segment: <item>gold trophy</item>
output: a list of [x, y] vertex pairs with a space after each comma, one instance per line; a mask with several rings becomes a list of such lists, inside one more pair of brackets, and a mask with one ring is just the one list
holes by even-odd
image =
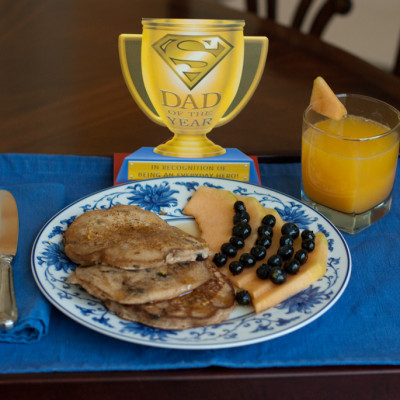
[[[155, 19], [142, 19], [143, 34], [121, 34], [119, 38], [119, 52], [123, 75], [130, 92], [138, 105], [149, 118], [160, 125], [167, 126], [174, 135], [172, 139], [152, 149], [152, 155], [184, 158], [188, 162], [198, 158], [209, 158], [218, 163], [217, 156], [226, 155], [227, 150], [207, 139], [207, 134], [214, 128], [231, 121], [245, 106], [256, 89], [264, 69], [268, 48], [268, 39], [264, 37], [243, 37], [244, 21], [238, 20]], [[162, 162], [168, 159], [153, 158], [147, 161]], [[233, 162], [238, 161], [235, 153]]]

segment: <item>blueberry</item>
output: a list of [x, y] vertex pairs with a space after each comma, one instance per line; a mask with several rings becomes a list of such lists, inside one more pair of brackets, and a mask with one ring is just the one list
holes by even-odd
[[245, 267], [251, 267], [255, 265], [256, 261], [255, 257], [252, 255], [248, 253], [243, 253], [240, 257], [239, 261]]
[[272, 227], [274, 227], [276, 222], [276, 217], [271, 214], [266, 214], [262, 220], [262, 224]]
[[239, 305], [250, 305], [251, 303], [251, 297], [248, 291], [244, 290], [240, 290], [242, 291], [238, 291], [235, 296], [236, 300], [237, 301]]
[[263, 280], [264, 280], [268, 279], [273, 268], [270, 265], [266, 264], [262, 264], [257, 268], [256, 273], [257, 277]]
[[243, 248], [245, 243], [243, 239], [237, 236], [232, 236], [229, 241], [236, 249], [240, 249]]
[[229, 265], [229, 269], [233, 276], [234, 275], [238, 275], [242, 272], [244, 268], [242, 264], [238, 261], [232, 261]]
[[299, 229], [296, 224], [288, 222], [283, 225], [281, 229], [281, 233], [284, 235], [288, 235], [293, 238], [291, 239], [295, 239], [299, 236], [300, 232]]
[[308, 252], [312, 252], [314, 250], [315, 246], [315, 242], [313, 240], [307, 239], [305, 240], [303, 240], [302, 243], [301, 247]]
[[259, 236], [267, 235], [268, 236], [272, 237], [273, 235], [273, 228], [267, 225], [260, 225], [258, 228], [257, 232]]
[[225, 265], [227, 261], [228, 257], [224, 254], [220, 253], [216, 253], [213, 258], [214, 265], [215, 264], [217, 267], [221, 267]]
[[271, 256], [270, 256], [267, 262], [267, 264], [271, 266], [272, 267], [281, 267], [283, 261], [281, 256], [275, 254]]
[[302, 265], [307, 261], [308, 257], [308, 252], [302, 248], [295, 253], [294, 258], [295, 259], [298, 261], [299, 261], [300, 265]]
[[250, 252], [252, 256], [257, 260], [255, 261], [259, 261], [265, 258], [267, 253], [266, 249], [264, 246], [256, 245], [252, 247]]
[[272, 243], [272, 239], [270, 236], [266, 235], [261, 235], [263, 236], [258, 237], [255, 243], [257, 245], [259, 245], [264, 247], [267, 249], [271, 247]]
[[245, 211], [238, 213], [236, 213], [233, 218], [233, 223], [235, 224], [239, 222], [249, 222], [250, 218], [249, 214]]
[[291, 236], [287, 235], [282, 235], [280, 239], [280, 246], [284, 246], [287, 245], [293, 246], [293, 242], [294, 242]]
[[300, 268], [300, 263], [299, 261], [295, 259], [292, 259], [288, 261], [284, 264], [284, 270], [288, 273], [292, 275], [293, 275], [297, 274]]
[[237, 253], [237, 249], [230, 243], [223, 243], [221, 247], [221, 253], [222, 253], [231, 258], [235, 257]]
[[235, 212], [241, 212], [246, 211], [246, 208], [243, 202], [239, 200], [234, 203], [234, 208]]
[[233, 226], [232, 233], [233, 236], [237, 236], [243, 239], [245, 239], [249, 236], [251, 232], [251, 228], [249, 224], [245, 222], [239, 222]]
[[279, 248], [277, 252], [278, 255], [281, 256], [282, 260], [287, 260], [291, 258], [294, 252], [293, 246], [285, 245], [280, 247]]
[[280, 268], [279, 268], [275, 267], [277, 268], [273, 268], [270, 274], [270, 278], [273, 283], [278, 284], [283, 284], [286, 280], [287, 275], [285, 271]]
[[306, 240], [308, 239], [313, 240], [315, 239], [315, 235], [312, 230], [304, 230], [301, 234], [301, 236], [302, 240]]

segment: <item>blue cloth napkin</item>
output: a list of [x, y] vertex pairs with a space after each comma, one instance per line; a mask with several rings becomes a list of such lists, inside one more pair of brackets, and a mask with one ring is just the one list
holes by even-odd
[[[345, 292], [335, 305], [319, 318], [301, 329], [276, 339], [261, 343], [237, 348], [199, 351], [163, 349], [123, 342], [93, 331], [64, 316], [60, 311], [52, 307], [48, 333], [39, 341], [24, 345], [16, 343], [0, 343], [0, 373], [80, 371], [149, 370], [192, 368], [215, 366], [243, 368], [343, 365], [400, 365], [400, 314], [398, 310], [400, 287], [400, 276], [397, 272], [400, 255], [400, 180], [400, 171], [398, 167], [393, 194], [393, 202], [390, 214], [357, 235], [344, 235], [351, 251], [353, 262], [352, 276]], [[67, 204], [86, 194], [112, 185], [112, 162], [111, 158], [88, 157], [25, 155], [0, 155], [0, 184], [3, 180], [16, 184], [49, 182], [65, 185]], [[259, 164], [263, 185], [299, 198], [301, 173], [299, 163], [287, 164]], [[32, 214], [29, 220], [38, 226], [44, 225], [46, 219]], [[30, 174], [24, 173], [26, 166], [30, 166]]]
[[14, 259], [13, 266], [14, 283], [19, 316], [16, 325], [12, 330], [0, 333], [0, 341], [14, 343], [30, 343], [41, 339], [48, 332], [50, 315], [50, 305], [41, 293], [32, 278], [30, 259], [30, 254], [34, 240], [42, 225], [65, 204], [65, 187], [61, 184], [26, 184], [10, 186], [2, 186], [0, 181], [0, 189], [6, 189], [12, 193], [17, 203], [19, 218], [19, 233], [17, 254]]

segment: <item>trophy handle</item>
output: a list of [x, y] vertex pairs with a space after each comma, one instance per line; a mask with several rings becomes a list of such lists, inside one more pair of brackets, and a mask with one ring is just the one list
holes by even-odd
[[141, 59], [141, 54], [142, 34], [121, 34], [119, 37], [119, 53], [122, 72], [127, 86], [132, 96], [139, 107], [152, 121], [162, 126], [166, 126], [156, 111], [152, 104], [145, 88], [142, 76]]
[[215, 127], [223, 125], [231, 121], [243, 109], [250, 99], [258, 85], [263, 73], [268, 51], [268, 44], [269, 42], [267, 37], [244, 37], [244, 60], [242, 76], [236, 96], [228, 109]]

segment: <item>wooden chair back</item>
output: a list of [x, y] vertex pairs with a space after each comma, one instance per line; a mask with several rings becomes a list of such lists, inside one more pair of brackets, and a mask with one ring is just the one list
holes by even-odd
[[[335, 14], [345, 14], [349, 13], [352, 7], [352, 4], [351, 0], [326, 0], [320, 7], [316, 14], [313, 18], [310, 29], [308, 33], [315, 36], [320, 37], [328, 23]], [[291, 24], [292, 27], [300, 30], [314, 0], [299, 0], [299, 3], [295, 11]], [[262, 0], [265, 1], [267, 17], [276, 21], [277, 11], [277, 0]], [[260, 8], [257, 0], [246, 0], [247, 9], [251, 12], [258, 13]]]
[[400, 77], [400, 41], [399, 39], [398, 46], [397, 54], [393, 71], [394, 74]]

